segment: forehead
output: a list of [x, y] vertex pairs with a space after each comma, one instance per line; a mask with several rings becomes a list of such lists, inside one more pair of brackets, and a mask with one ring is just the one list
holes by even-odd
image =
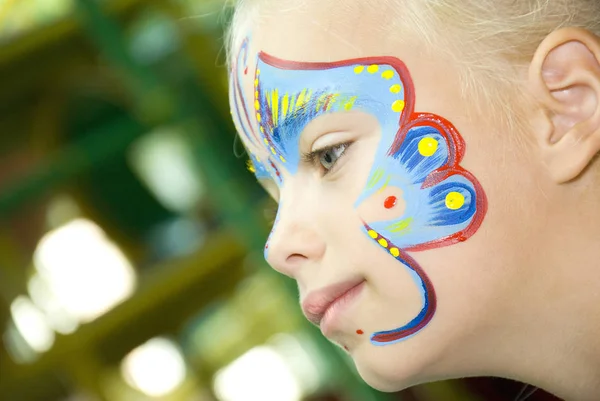
[[[358, 0], [341, 2], [337, 0], [304, 0], [301, 7], [284, 7], [285, 0], [277, 0], [277, 6], [260, 8], [261, 18], [253, 26], [251, 34], [258, 50], [288, 60], [322, 62], [364, 57], [376, 54], [383, 54], [381, 50], [392, 50], [399, 36], [388, 34], [387, 30], [393, 26], [393, 16], [397, 14], [387, 2], [379, 2], [375, 7]], [[247, 36], [248, 32], [244, 32], [242, 36]]]

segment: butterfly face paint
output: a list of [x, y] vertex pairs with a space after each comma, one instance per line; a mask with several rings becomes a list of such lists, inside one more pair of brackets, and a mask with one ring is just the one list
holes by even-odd
[[[424, 328], [434, 316], [437, 302], [433, 285], [421, 267], [408, 253], [441, 247], [464, 241], [476, 232], [481, 224], [487, 209], [485, 194], [475, 177], [459, 165], [466, 149], [464, 141], [451, 123], [438, 115], [414, 112], [415, 98], [414, 87], [407, 69], [401, 61], [393, 57], [362, 58], [328, 63], [311, 63], [282, 60], [259, 52], [255, 71], [252, 107], [246, 107], [238, 81], [234, 80], [232, 100], [238, 120], [248, 124], [242, 131], [249, 141], [265, 150], [269, 160], [263, 162], [263, 172], [282, 183], [277, 165], [291, 175], [297, 172], [301, 158], [299, 143], [302, 132], [311, 121], [324, 114], [357, 110], [374, 116], [380, 125], [382, 134], [368, 179], [354, 204], [359, 211], [366, 205], [370, 208], [393, 209], [401, 203], [405, 205], [402, 215], [392, 219], [362, 218], [362, 225], [357, 228], [411, 273], [421, 294], [423, 308], [411, 321], [370, 334], [371, 342], [376, 345], [386, 345], [407, 339]], [[247, 42], [245, 42], [238, 58], [246, 60]], [[234, 74], [241, 75], [248, 67], [234, 67]], [[258, 131], [252, 129], [252, 116], [258, 127]]]

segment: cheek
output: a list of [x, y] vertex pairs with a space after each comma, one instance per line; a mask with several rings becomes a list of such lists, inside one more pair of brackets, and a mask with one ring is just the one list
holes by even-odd
[[388, 186], [374, 194], [360, 204], [358, 208], [358, 213], [362, 220], [368, 223], [376, 221], [384, 221], [397, 219], [403, 216], [406, 209], [406, 203], [403, 197], [403, 192], [399, 187]]
[[[401, 326], [413, 319], [421, 310], [423, 306], [422, 296], [419, 285], [415, 280], [409, 269], [401, 264], [382, 248], [376, 244], [363, 233], [365, 243], [359, 246], [364, 255], [363, 264], [370, 268], [364, 273], [369, 283], [369, 290], [364, 293], [364, 303], [357, 312], [360, 316], [361, 329], [370, 334], [386, 330], [391, 330]], [[381, 348], [380, 346], [369, 344], [374, 348]], [[390, 345], [383, 348], [394, 346]]]

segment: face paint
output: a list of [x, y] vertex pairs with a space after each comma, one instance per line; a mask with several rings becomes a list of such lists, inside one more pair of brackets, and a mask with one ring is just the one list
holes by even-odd
[[[259, 137], [254, 128], [254, 124], [247, 106], [241, 83], [248, 72], [248, 51], [249, 39], [246, 39], [242, 44], [234, 61], [232, 67], [229, 80], [229, 97], [232, 105], [231, 110], [232, 117], [238, 131], [242, 133], [248, 142], [255, 147], [261, 148]], [[273, 163], [263, 160], [247, 148], [247, 152], [249, 155], [249, 170], [259, 179], [270, 179], [274, 173], [275, 177], [280, 177], [279, 171]]]
[[460, 166], [465, 150], [464, 141], [452, 124], [443, 118], [434, 114], [414, 112], [415, 96], [413, 84], [407, 69], [401, 61], [392, 57], [362, 58], [329, 63], [314, 63], [287, 61], [259, 52], [254, 81], [254, 112], [259, 128], [261, 144], [270, 157], [271, 175], [276, 163], [292, 175], [297, 172], [300, 161], [299, 139], [307, 124], [323, 114], [359, 110], [377, 118], [382, 134], [371, 170], [363, 191], [355, 203], [356, 209], [365, 204], [377, 208], [394, 209], [399, 199], [395, 196], [389, 196], [383, 201], [371, 202], [378, 194], [390, 189], [399, 190], [406, 206], [403, 216], [390, 220], [362, 221], [361, 231], [410, 272], [420, 290], [422, 309], [413, 319], [399, 327], [371, 333], [371, 342], [376, 345], [386, 345], [407, 339], [422, 330], [430, 321], [435, 313], [437, 302], [434, 287], [425, 272], [407, 252], [422, 251], [454, 244], [465, 240], [475, 233], [481, 224], [487, 209], [486, 197], [480, 185], [473, 175]]
[[250, 144], [258, 146], [258, 137], [254, 129], [247, 106], [241, 83], [248, 72], [248, 53], [249, 39], [246, 39], [241, 45], [237, 56], [233, 62], [229, 79], [229, 96], [231, 104], [231, 113], [235, 124], [239, 132], [242, 132]]
[[391, 209], [396, 206], [397, 202], [397, 197], [393, 196], [391, 196], [387, 198], [386, 199], [384, 202], [384, 207], [387, 209]]

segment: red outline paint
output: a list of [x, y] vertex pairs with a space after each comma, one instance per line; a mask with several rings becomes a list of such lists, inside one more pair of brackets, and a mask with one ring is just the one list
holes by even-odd
[[[257, 146], [260, 146], [260, 140], [249, 117], [248, 110], [244, 97], [243, 90], [240, 83], [240, 71], [238, 63], [244, 51], [243, 55], [245, 66], [244, 74], [247, 74], [248, 66], [247, 68], [247, 63], [249, 40], [247, 37], [241, 44], [235, 60], [233, 61], [231, 70], [233, 99], [237, 116], [238, 119], [246, 137]], [[244, 123], [241, 116], [238, 103], [240, 103], [246, 120], [247, 126]], [[249, 131], [253, 135], [249, 136]]]

